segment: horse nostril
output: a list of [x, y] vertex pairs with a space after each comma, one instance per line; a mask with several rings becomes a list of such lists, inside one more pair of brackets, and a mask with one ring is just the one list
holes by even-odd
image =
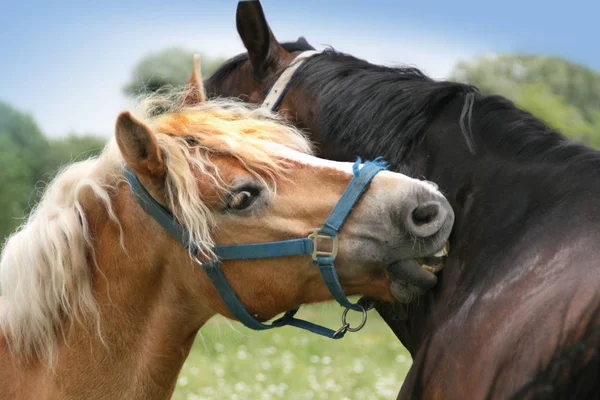
[[448, 216], [448, 211], [440, 201], [431, 200], [422, 203], [408, 211], [405, 215], [405, 226], [409, 233], [413, 236], [421, 238], [428, 238], [434, 236], [444, 225]]
[[432, 223], [436, 218], [439, 212], [440, 204], [437, 202], [427, 202], [427, 203], [420, 205], [412, 211], [412, 218], [413, 222], [416, 226], [420, 226]]

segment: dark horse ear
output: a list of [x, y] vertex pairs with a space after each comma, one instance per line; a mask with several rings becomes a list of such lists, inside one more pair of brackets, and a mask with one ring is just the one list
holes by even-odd
[[236, 24], [238, 32], [248, 53], [253, 70], [257, 77], [261, 78], [265, 76], [269, 68], [278, 64], [281, 54], [282, 49], [278, 42], [275, 38], [268, 25], [261, 5], [259, 1], [239, 1], [236, 16]]
[[310, 50], [315, 50], [315, 48], [311, 45], [308, 42], [304, 36], [300, 36], [297, 40], [296, 43], [301, 46], [304, 47], [312, 49]]

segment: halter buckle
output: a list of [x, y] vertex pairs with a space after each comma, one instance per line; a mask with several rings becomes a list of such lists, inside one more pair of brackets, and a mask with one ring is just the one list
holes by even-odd
[[[313, 261], [317, 262], [317, 257], [329, 257], [334, 261], [336, 257], [338, 252], [338, 236], [331, 236], [322, 233], [317, 229], [307, 237], [313, 240], [313, 251], [311, 254]], [[331, 247], [332, 245], [331, 251], [319, 250], [319, 240], [323, 240], [323, 239], [332, 241]]]

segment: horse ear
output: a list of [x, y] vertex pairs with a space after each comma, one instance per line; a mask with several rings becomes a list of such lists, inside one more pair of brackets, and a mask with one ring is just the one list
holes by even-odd
[[253, 70], [257, 77], [261, 78], [265, 77], [270, 66], [277, 65], [281, 57], [281, 52], [285, 51], [279, 44], [268, 25], [261, 5], [259, 1], [239, 1], [236, 14], [236, 26], [240, 37], [248, 53]]
[[122, 113], [117, 117], [116, 128], [116, 139], [120, 150], [126, 162], [137, 174], [144, 175], [150, 178], [162, 178], [167, 170], [158, 144], [154, 135], [148, 126], [134, 118], [128, 111]]
[[201, 68], [200, 55], [195, 53], [193, 60], [193, 68], [192, 73], [187, 86], [181, 99], [181, 104], [184, 106], [192, 106], [203, 102], [206, 100], [206, 96], [201, 73]]
[[308, 48], [311, 50], [315, 50], [315, 48], [311, 45], [308, 42], [304, 36], [300, 36], [297, 40], [297, 42], [296, 43], [301, 46]]

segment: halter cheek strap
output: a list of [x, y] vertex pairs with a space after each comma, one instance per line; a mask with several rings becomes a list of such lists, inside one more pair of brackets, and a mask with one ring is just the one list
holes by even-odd
[[[355, 174], [322, 228], [318, 229], [306, 238], [272, 242], [215, 246], [213, 250], [217, 258], [201, 264], [223, 301], [234, 316], [247, 327], [256, 330], [262, 330], [289, 325], [293, 326], [335, 339], [342, 338], [349, 327], [346, 323], [337, 331], [293, 317], [299, 309], [290, 310], [270, 325], [262, 323], [249, 313], [237, 297], [222, 272], [220, 265], [221, 260], [238, 260], [311, 255], [314, 264], [318, 265], [324, 281], [333, 297], [344, 307], [366, 313], [362, 306], [352, 303], [346, 298], [338, 278], [334, 265], [334, 261], [337, 254], [337, 235], [350, 213], [377, 173], [385, 169], [385, 165], [380, 162], [366, 162], [361, 169], [358, 160], [354, 167]], [[171, 213], [157, 202], [148, 192], [131, 169], [126, 166], [124, 174], [136, 199], [147, 214], [154, 218], [170, 235], [193, 254], [197, 254], [198, 250], [187, 240], [188, 236], [185, 229], [177, 222]], [[319, 240], [332, 240], [333, 247], [330, 252], [319, 249]]]
[[278, 107], [287, 91], [289, 82], [298, 68], [303, 64], [303, 62], [314, 55], [322, 53], [319, 51], [315, 51], [311, 50], [300, 53], [286, 68], [271, 88], [261, 106], [262, 108], [267, 108], [271, 111], [275, 111]]

